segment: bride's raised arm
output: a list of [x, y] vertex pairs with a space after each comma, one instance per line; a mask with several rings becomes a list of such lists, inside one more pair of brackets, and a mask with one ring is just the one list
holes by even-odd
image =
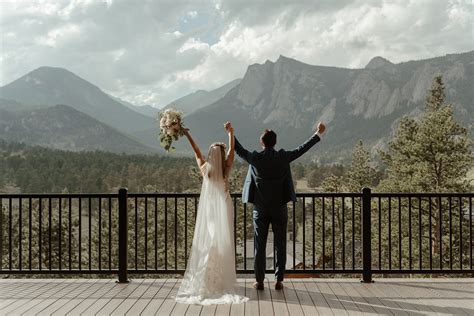
[[204, 165], [205, 161], [204, 157], [203, 157], [201, 152], [199, 148], [192, 137], [189, 131], [189, 129], [185, 129], [184, 132], [184, 133], [191, 145], [195, 154], [195, 158], [199, 168], [200, 168]]
[[228, 134], [229, 140], [228, 138], [229, 143], [227, 155], [226, 160], [226, 170], [230, 170], [233, 164], [234, 158], [235, 141], [234, 138], [234, 130], [230, 122], [225, 122], [224, 127], [226, 130]]

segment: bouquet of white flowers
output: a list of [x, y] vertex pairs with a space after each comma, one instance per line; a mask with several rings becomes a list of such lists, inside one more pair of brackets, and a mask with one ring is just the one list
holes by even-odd
[[160, 127], [159, 140], [160, 138], [160, 144], [167, 152], [171, 151], [175, 149], [172, 145], [173, 140], [177, 140], [184, 135], [184, 126], [182, 121], [182, 117], [183, 113], [175, 109], [171, 108], [160, 113], [158, 119]]

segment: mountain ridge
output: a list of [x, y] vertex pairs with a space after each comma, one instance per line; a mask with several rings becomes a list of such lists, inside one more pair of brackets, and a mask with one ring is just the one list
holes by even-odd
[[[220, 132], [220, 121], [231, 118], [236, 128], [236, 134], [244, 145], [259, 149], [258, 136], [264, 128], [271, 128], [277, 131], [279, 137], [278, 146], [289, 148], [296, 146], [310, 136], [312, 127], [320, 120], [328, 122], [328, 129], [324, 141], [316, 146], [320, 148], [309, 154], [310, 158], [325, 162], [334, 162], [349, 157], [353, 146], [357, 140], [362, 139], [373, 151], [386, 145], [400, 118], [405, 115], [416, 116], [422, 111], [426, 94], [435, 75], [442, 74], [446, 83], [447, 101], [454, 104], [457, 117], [467, 124], [472, 126], [474, 109], [470, 100], [474, 99], [473, 90], [467, 87], [474, 82], [474, 51], [394, 64], [384, 61], [382, 65], [373, 69], [361, 68], [356, 69], [309, 65], [281, 55], [276, 62], [266, 61], [261, 64], [253, 64], [249, 66], [240, 84], [229, 91], [222, 99], [191, 114], [185, 122], [197, 136], [201, 144], [210, 144]], [[226, 140], [222, 135], [219, 140]]]
[[99, 150], [120, 153], [157, 153], [155, 149], [145, 146], [136, 140], [74, 108], [67, 105], [58, 104], [53, 106], [41, 108], [12, 111], [0, 106], [0, 138], [10, 141], [17, 142], [21, 142], [31, 145], [38, 145], [50, 148], [74, 151], [95, 150]]
[[[383, 57], [377, 56], [371, 59], [366, 67], [356, 69], [327, 66], [311, 65], [282, 55], [275, 61], [249, 65], [242, 79], [237, 79], [212, 91], [198, 91], [177, 100], [188, 98], [190, 108], [185, 114], [184, 124], [191, 130], [200, 145], [205, 149], [212, 141], [227, 140], [221, 124], [230, 119], [236, 128], [236, 134], [244, 145], [250, 148], [259, 148], [258, 137], [264, 128], [274, 129], [278, 134], [278, 147], [293, 148], [309, 137], [316, 122], [322, 120], [327, 123], [328, 129], [322, 142], [306, 156], [310, 159], [326, 163], [336, 162], [349, 158], [354, 143], [360, 139], [373, 151], [386, 145], [400, 118], [406, 115], [417, 116], [423, 109], [425, 97], [435, 75], [442, 74], [446, 85], [447, 102], [453, 103], [456, 116], [471, 128], [474, 122], [474, 90], [471, 86], [474, 81], [474, 51], [398, 63], [392, 63]], [[53, 104], [66, 104], [152, 148], [159, 148], [157, 138], [158, 128], [154, 119], [140, 114], [124, 105], [92, 84], [68, 71], [53, 69], [52, 73], [61, 74], [52, 78], [64, 78], [45, 85], [37, 74], [50, 71], [49, 67], [41, 67], [28, 78], [29, 73], [0, 89], [0, 109], [12, 109], [24, 99], [30, 99], [30, 109]], [[178, 141], [176, 145], [179, 151], [190, 153], [190, 149], [185, 141]], [[68, 80], [78, 80], [78, 88], [71, 84]], [[63, 100], [76, 102], [54, 102]]]
[[102, 122], [127, 133], [131, 133], [142, 130], [144, 125], [151, 125], [154, 119], [138, 113], [116, 101], [98, 87], [66, 69], [57, 67], [41, 66], [8, 84], [0, 88], [0, 98], [13, 100], [21, 103], [25, 105], [38, 106], [38, 105], [49, 106], [59, 104], [66, 104], [97, 119]]

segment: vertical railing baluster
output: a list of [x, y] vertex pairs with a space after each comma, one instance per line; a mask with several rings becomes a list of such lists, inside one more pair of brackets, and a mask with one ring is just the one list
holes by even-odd
[[419, 268], [421, 271], [422, 267], [422, 199], [420, 195], [419, 200], [419, 223], [418, 221], [419, 227], [419, 233], [418, 231], [419, 237]]
[[148, 200], [146, 196], [145, 199], [145, 270], [148, 270]]
[[449, 209], [449, 259], [450, 267], [451, 271], [453, 267], [452, 247], [453, 243], [452, 245], [452, 201], [451, 196], [448, 197]]
[[306, 240], [305, 237], [306, 226], [305, 225], [306, 212], [305, 203], [305, 197], [301, 198], [303, 199], [303, 236], [302, 248], [303, 262], [303, 270], [306, 270], [306, 266], [305, 245]]
[[401, 204], [401, 198], [402, 197], [398, 196], [398, 248], [399, 270], [402, 270], [402, 222], [401, 209], [402, 211]]
[[392, 270], [392, 244], [391, 239], [392, 235], [391, 228], [392, 224], [391, 207], [391, 197], [388, 197], [388, 254], [389, 266], [389, 270]]
[[79, 215], [78, 213], [79, 219], [79, 224], [78, 237], [79, 243], [78, 241], [79, 257], [79, 270], [82, 270], [82, 199], [80, 196], [78, 199], [78, 209]]
[[473, 242], [473, 238], [472, 227], [473, 226], [472, 221], [473, 214], [472, 211], [472, 199], [473, 198], [469, 197], [469, 227], [470, 243], [469, 247], [470, 251], [470, 268], [472, 271], [473, 267], [473, 254], [472, 256], [474, 246]]
[[316, 227], [315, 218], [315, 199], [313, 195], [312, 200], [312, 258], [313, 262], [312, 266], [312, 270], [315, 270], [316, 268], [316, 262], [315, 251], [316, 253], [315, 244], [315, 225]]
[[332, 211], [332, 269], [335, 270], [336, 255], [335, 248], [335, 200], [334, 196], [331, 197]]
[[433, 247], [432, 240], [432, 200], [430, 196], [428, 201], [429, 213], [429, 266], [431, 271], [433, 267], [432, 262], [432, 245]]
[[154, 212], [155, 228], [154, 226], [155, 232], [155, 271], [158, 270], [158, 214], [157, 216], [158, 210], [157, 202], [157, 198], [155, 195], [154, 202]]
[[363, 188], [362, 193], [362, 243], [363, 265], [363, 283], [372, 283], [372, 273], [371, 240], [371, 192], [370, 188]]
[[444, 269], [443, 268], [442, 255], [442, 244], [443, 246], [442, 239], [442, 212], [441, 197], [438, 197], [438, 213], [439, 211], [438, 219], [439, 223], [438, 227], [439, 231], [439, 262], [440, 270]]
[[48, 250], [49, 266], [49, 270], [52, 270], [52, 200], [51, 196], [48, 200], [48, 238], [49, 236], [48, 245]]
[[[29, 246], [28, 254], [29, 260], [29, 269], [31, 272], [32, 268], [32, 247], [33, 249], [32, 240], [32, 199], [30, 196], [29, 198]], [[0, 235], [4, 234], [3, 233], [3, 228], [1, 224], [0, 225]], [[2, 261], [1, 258], [1, 254], [0, 256], [0, 270], [1, 268]], [[1, 210], [1, 202], [0, 204], [0, 212]], [[2, 250], [0, 245], [0, 247], [0, 253]], [[1, 242], [1, 237], [0, 239], [0, 244]]]
[[177, 243], [178, 235], [178, 227], [177, 203], [177, 197], [175, 197], [174, 202], [174, 242], [175, 262], [175, 270], [177, 270], [178, 262], [178, 241]]
[[138, 270], [138, 201], [136, 196], [134, 200], [135, 208], [135, 223], [134, 227], [135, 235], [135, 270]]
[[408, 217], [409, 239], [409, 270], [412, 270], [412, 210], [411, 197], [409, 197], [408, 200], [408, 210], [409, 212]]
[[355, 198], [353, 197], [351, 198], [352, 214], [352, 268], [354, 271], [355, 267]]
[[345, 197], [342, 197], [342, 220], [342, 251], [341, 255], [342, 259], [342, 269], [345, 270]]
[[110, 196], [108, 199], [108, 255], [109, 259], [108, 262], [109, 270], [113, 269], [112, 268], [112, 199]]
[[[187, 197], [185, 197], [184, 200], [184, 206], [185, 226], [184, 230], [185, 236], [184, 240], [185, 244], [185, 249], [184, 253], [185, 257], [185, 263], [184, 261], [185, 267], [186, 269], [187, 265], [187, 252], [188, 246], [187, 248], [188, 240], [188, 234], [187, 215], [188, 211], [187, 204]], [[234, 231], [234, 237], [235, 235], [235, 229]], [[235, 228], [235, 225], [234, 226]]]
[[59, 261], [58, 259], [59, 270], [62, 270], [62, 247], [62, 233], [61, 235], [62, 229], [62, 199], [63, 198], [59, 197], [59, 205], [58, 203], [59, 211], [59, 217], [58, 222], [59, 220], [58, 235], [58, 243]]
[[12, 224], [13, 220], [12, 215], [12, 198], [9, 198], [9, 239], [8, 244], [9, 242], [9, 270], [12, 270]]
[[70, 196], [68, 199], [68, 234], [69, 232], [68, 241], [68, 254], [69, 266], [69, 270], [72, 270], [72, 207], [71, 202], [72, 204], [72, 199]]
[[382, 214], [381, 209], [381, 198], [379, 195], [378, 200], [378, 262], [379, 270], [383, 269], [382, 268], [382, 259], [381, 255], [382, 251], [381, 244], [381, 234], [382, 236], [381, 227]]
[[88, 200], [88, 217], [89, 215], [88, 222], [88, 237], [89, 241], [88, 248], [89, 270], [92, 270], [92, 204], [91, 197], [89, 197]]
[[98, 256], [98, 260], [99, 270], [102, 270], [102, 227], [102, 199], [103, 198], [99, 197], [99, 215], [98, 213], [99, 230], [98, 235], [99, 233], [98, 243], [99, 241], [98, 250], [99, 252]]
[[[4, 227], [3, 220], [4, 222], [3, 215], [3, 199], [4, 198], [0, 197], [0, 272], [3, 268], [3, 237]], [[31, 241], [30, 244], [31, 246]]]
[[119, 259], [118, 276], [118, 283], [128, 283], [128, 209], [127, 211], [128, 203], [128, 193], [126, 188], [121, 188], [119, 191], [118, 201], [119, 207], [118, 221], [119, 229], [119, 242], [118, 249], [119, 253], [118, 255]]
[[326, 267], [325, 260], [325, 220], [325, 199], [323, 195], [322, 200], [322, 269], [325, 270], [325, 265]]
[[[296, 243], [296, 205], [294, 201], [293, 202], [292, 204], [293, 208], [293, 230], [293, 234], [292, 232], [293, 238], [293, 266], [292, 270], [294, 270], [296, 265]], [[275, 254], [274, 257], [275, 259]]]
[[164, 238], [165, 248], [164, 257], [165, 263], [164, 261], [165, 269], [166, 270], [167, 270], [168, 264], [168, 244], [167, 240], [168, 230], [168, 204], [167, 198], [165, 195], [165, 197], [164, 204], [165, 202], [164, 217], [165, 220], [164, 225]]
[[41, 272], [42, 268], [42, 199], [43, 198], [39, 197], [38, 214], [39, 212], [39, 234], [38, 239], [39, 239], [38, 243], [39, 257], [39, 269]]
[[459, 242], [459, 252], [460, 257], [459, 262], [460, 270], [463, 270], [463, 253], [462, 249], [463, 245], [462, 230], [462, 223], [463, 219], [462, 208], [462, 197], [459, 197], [459, 237], [460, 235]]
[[22, 270], [22, 225], [23, 227], [22, 218], [22, 199], [21, 197], [17, 200], [19, 200], [19, 205], [18, 203], [19, 209], [19, 216], [18, 220], [19, 230], [19, 241], [18, 239], [19, 246], [18, 244], [19, 248], [18, 257], [19, 255], [18, 268], [20, 270]]
[[197, 199], [198, 198], [194, 197], [194, 218], [196, 221], [198, 206]]

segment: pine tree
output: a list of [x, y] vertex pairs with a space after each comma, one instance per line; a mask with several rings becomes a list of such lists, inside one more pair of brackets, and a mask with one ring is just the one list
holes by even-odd
[[367, 187], [371, 187], [375, 184], [377, 171], [371, 165], [370, 153], [364, 149], [361, 139], [354, 148], [352, 155], [352, 159], [351, 166], [347, 173], [346, 178], [346, 184], [348, 192], [361, 192], [362, 188]]
[[389, 152], [380, 152], [383, 161], [387, 167], [386, 178], [380, 185], [380, 191], [401, 192], [467, 192], [470, 188], [470, 184], [465, 180], [468, 170], [472, 167], [473, 157], [470, 147], [471, 141], [466, 128], [462, 126], [453, 118], [453, 106], [445, 103], [444, 85], [440, 75], [434, 79], [432, 87], [426, 99], [425, 111], [420, 120], [407, 117], [403, 118], [393, 140], [389, 144]]
[[[381, 157], [386, 166], [386, 176], [377, 189], [383, 192], [467, 192], [473, 188], [466, 179], [467, 173], [472, 166], [473, 158], [470, 146], [472, 141], [469, 137], [467, 129], [455, 120], [453, 113], [453, 106], [445, 102], [445, 88], [441, 76], [436, 76], [426, 98], [425, 110], [419, 119], [404, 117], [401, 121], [399, 127], [390, 143], [388, 152], [380, 152]], [[400, 210], [402, 218], [402, 230], [406, 236], [408, 219], [415, 220], [414, 225], [422, 225], [422, 237], [429, 239], [432, 251], [435, 256], [440, 256], [440, 245], [452, 247], [454, 252], [458, 246], [459, 228], [455, 227], [452, 232], [447, 230], [445, 222], [452, 219], [447, 215], [453, 212], [452, 220], [456, 222], [463, 221], [459, 210], [463, 201], [456, 199], [452, 201], [444, 199], [421, 199], [415, 199], [411, 209], [416, 216], [408, 217], [407, 208], [410, 201], [403, 199], [392, 206]], [[429, 221], [433, 223], [433, 235], [427, 234]], [[449, 233], [455, 237], [451, 246], [446, 240]], [[430, 248], [425, 246], [422, 255], [426, 257], [429, 253]], [[447, 262], [447, 258], [438, 258], [434, 261]], [[420, 236], [413, 236], [414, 240]], [[386, 204], [383, 211], [386, 213]], [[468, 225], [463, 225], [465, 230]]]

